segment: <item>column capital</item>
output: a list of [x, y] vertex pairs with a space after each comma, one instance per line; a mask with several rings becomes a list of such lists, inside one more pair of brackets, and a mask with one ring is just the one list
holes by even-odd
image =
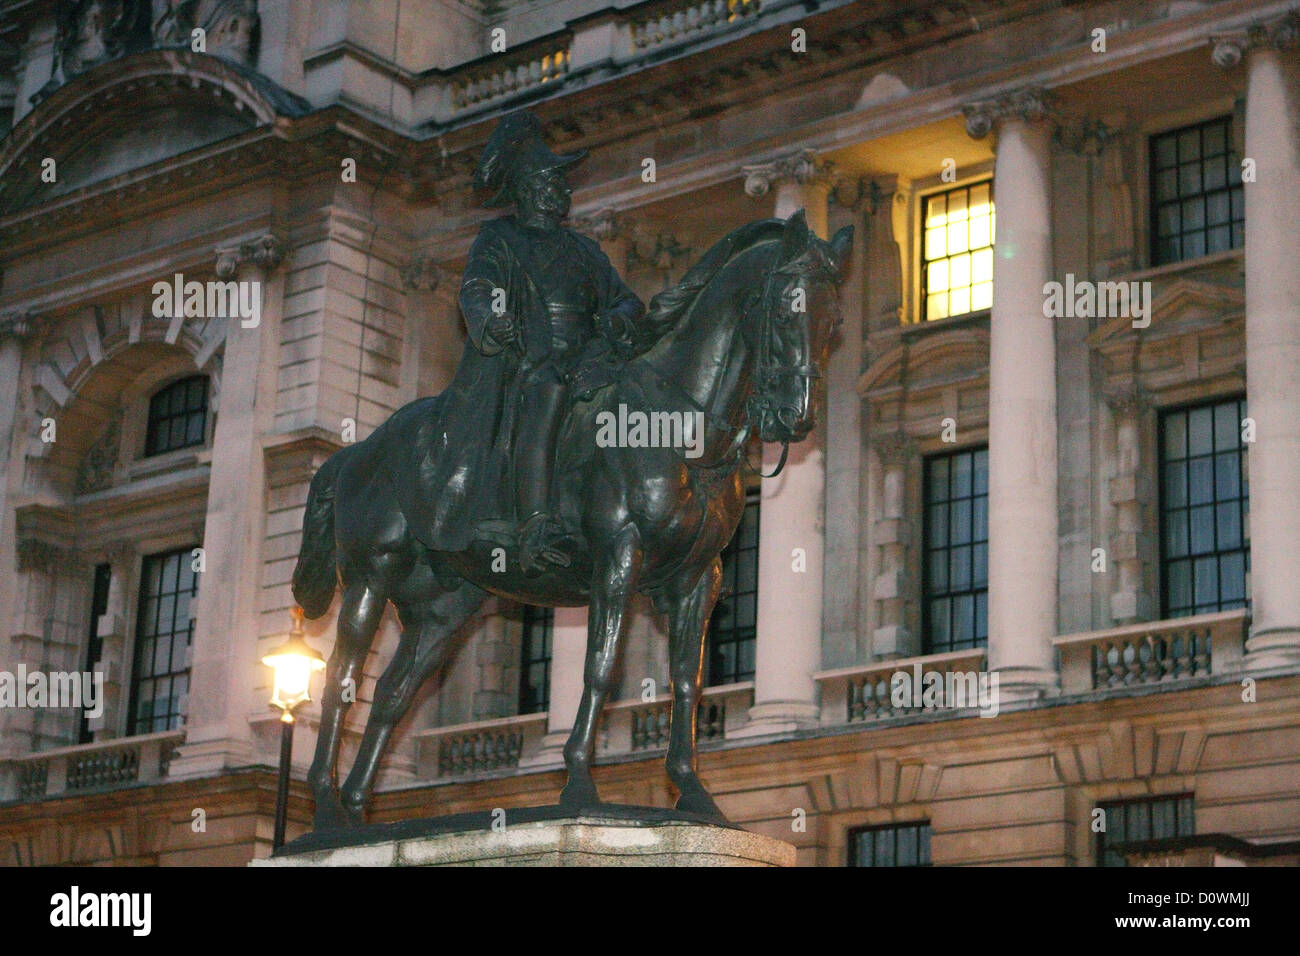
[[1075, 120], [1062, 120], [1056, 124], [1053, 134], [1053, 142], [1062, 149], [1080, 156], [1095, 156], [1101, 154], [1107, 143], [1116, 138], [1117, 132], [1101, 120], [1085, 116]]
[[1255, 50], [1287, 50], [1295, 47], [1300, 39], [1300, 13], [1291, 11], [1279, 17], [1254, 23], [1242, 29], [1219, 34], [1211, 34], [1209, 38], [1212, 62], [1220, 68], [1229, 69], [1238, 65], [1247, 52]]
[[286, 241], [276, 233], [267, 233], [253, 239], [215, 249], [215, 275], [223, 280], [232, 278], [241, 266], [251, 263], [269, 273], [273, 271], [283, 262], [288, 250]]
[[829, 186], [834, 182], [835, 166], [828, 161], [819, 159], [817, 152], [811, 149], [801, 149], [763, 163], [742, 166], [745, 193], [754, 198], [760, 198], [767, 194], [773, 184], [783, 181], [791, 181], [801, 185], [822, 184]]
[[1122, 384], [1103, 388], [1102, 399], [1115, 414], [1135, 416], [1140, 414], [1151, 406], [1152, 400], [1150, 393], [1135, 382], [1130, 382]]
[[437, 290], [444, 282], [449, 283], [454, 278], [452, 271], [443, 266], [434, 256], [421, 255], [415, 257], [399, 271], [405, 288], [409, 292], [421, 291], [430, 292]]
[[21, 342], [29, 338], [39, 338], [45, 330], [46, 321], [43, 317], [26, 310], [14, 310], [0, 313], [0, 340], [13, 339]]
[[1008, 119], [1017, 119], [1027, 122], [1038, 122], [1047, 119], [1051, 111], [1051, 96], [1047, 90], [1036, 87], [1028, 87], [1003, 93], [988, 99], [976, 101], [963, 106], [962, 111], [965, 117], [966, 131], [972, 138], [981, 139], [988, 135], [999, 122]]
[[906, 181], [895, 174], [878, 176], [841, 177], [835, 180], [829, 198], [835, 205], [855, 212], [862, 211], [869, 217], [889, 208], [891, 200], [901, 203], [905, 201], [910, 188]]
[[917, 443], [912, 437], [900, 430], [871, 436], [868, 442], [883, 466], [890, 467], [904, 466], [917, 455]]

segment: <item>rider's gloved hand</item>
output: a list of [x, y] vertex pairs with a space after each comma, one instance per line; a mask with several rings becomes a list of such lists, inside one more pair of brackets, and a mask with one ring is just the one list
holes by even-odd
[[487, 320], [484, 332], [484, 338], [489, 340], [495, 352], [509, 345], [513, 346], [516, 350], [522, 350], [522, 339], [518, 325], [511, 313], [498, 314], [494, 313]]

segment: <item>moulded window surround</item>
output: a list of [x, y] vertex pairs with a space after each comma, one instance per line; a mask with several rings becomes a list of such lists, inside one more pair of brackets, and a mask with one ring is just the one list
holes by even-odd
[[1147, 140], [1150, 206], [1150, 261], [1155, 265], [1194, 260], [1244, 246], [1244, 191], [1241, 162], [1234, 144], [1233, 116], [1226, 115], [1149, 136]]
[[1161, 409], [1158, 424], [1161, 610], [1164, 619], [1249, 607], [1249, 483], [1247, 447], [1241, 440], [1242, 419], [1247, 415], [1245, 396], [1240, 395]]
[[1099, 867], [1126, 867], [1127, 863], [1123, 856], [1110, 848], [1125, 843], [1195, 835], [1195, 815], [1194, 796], [1190, 792], [1171, 795], [1110, 801], [1098, 804], [1105, 814], [1105, 829], [1096, 833], [1095, 841], [1095, 865]]
[[[954, 323], [990, 314], [992, 303], [992, 255], [996, 237], [993, 163], [992, 159], [958, 170], [962, 175], [950, 183], [937, 176], [911, 183], [911, 210], [907, 262], [910, 268], [904, 283], [910, 299], [903, 311], [905, 327], [947, 327]], [[977, 216], [975, 233], [972, 237], [969, 203], [950, 212], [955, 218], [949, 223], [950, 210], [944, 209], [942, 225], [933, 217], [927, 222], [927, 210], [938, 197], [959, 193], [968, 200], [972, 191], [988, 185], [987, 216]], [[940, 292], [949, 296], [955, 290], [960, 296], [955, 303], [949, 299], [938, 315], [933, 307], [937, 302], [933, 297]], [[980, 285], [978, 302], [961, 299], [962, 291], [971, 292], [975, 285]], [[990, 226], [987, 246], [982, 229], [985, 222]], [[976, 268], [982, 270], [979, 283], [973, 283]], [[938, 246], [941, 232], [942, 236], [942, 265]], [[942, 291], [935, 286], [939, 278], [944, 278]], [[980, 241], [979, 250], [970, 245], [973, 239]], [[945, 267], [948, 271], [944, 277], [938, 275]], [[980, 252], [977, 266], [974, 252]], [[953, 243], [948, 242], [951, 230]]]
[[208, 376], [200, 374], [175, 380], [154, 391], [150, 397], [146, 423], [144, 457], [151, 457], [203, 445], [206, 441], [208, 428], [210, 380]]
[[979, 445], [925, 457], [922, 464], [924, 512], [922, 516], [922, 559], [923, 565], [922, 650], [926, 655], [987, 647], [988, 537], [988, 448]]
[[931, 852], [932, 827], [929, 820], [860, 827], [851, 830], [848, 835], [848, 865], [852, 867], [927, 867], [932, 865]]
[[191, 610], [192, 602], [197, 600], [199, 574], [194, 570], [190, 546], [145, 556], [141, 568], [132, 656], [133, 660], [128, 713], [128, 734], [145, 734], [183, 727], [190, 696], [191, 659], [195, 620]]
[[[188, 355], [174, 354], [148, 369], [121, 395], [122, 429], [118, 462], [124, 479], [130, 481], [165, 471], [178, 470], [202, 462], [210, 450], [218, 413], [214, 393], [213, 375], [199, 372]], [[170, 384], [199, 374], [206, 374], [208, 381], [208, 412], [202, 443], [151, 456], [145, 455], [151, 398]]]
[[[1155, 254], [1157, 227], [1154, 217], [1157, 204], [1155, 189], [1156, 168], [1153, 156], [1153, 144], [1159, 137], [1192, 127], [1225, 119], [1229, 121], [1228, 150], [1236, 153], [1238, 165], [1236, 172], [1240, 175], [1240, 160], [1244, 153], [1244, 100], [1229, 95], [1204, 100], [1187, 108], [1168, 112], [1140, 124], [1132, 140], [1133, 178], [1134, 193], [1132, 198], [1135, 223], [1134, 249], [1142, 274], [1159, 269], [1176, 269], [1181, 266], [1197, 265], [1242, 251], [1242, 246], [1234, 244], [1231, 249], [1215, 252], [1204, 250], [1200, 255], [1164, 260], [1158, 259]], [[1133, 276], [1114, 277], [1130, 280]]]

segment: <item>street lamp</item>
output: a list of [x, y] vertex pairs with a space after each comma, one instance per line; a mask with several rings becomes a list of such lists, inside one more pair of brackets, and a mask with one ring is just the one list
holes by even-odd
[[292, 628], [287, 641], [262, 658], [262, 663], [272, 668], [274, 674], [273, 689], [270, 705], [281, 710], [281, 745], [273, 849], [283, 847], [287, 818], [287, 804], [294, 722], [293, 710], [309, 699], [309, 682], [311, 674], [324, 668], [326, 663], [322, 655], [305, 642], [303, 628], [303, 609], [295, 605], [291, 611], [293, 618]]

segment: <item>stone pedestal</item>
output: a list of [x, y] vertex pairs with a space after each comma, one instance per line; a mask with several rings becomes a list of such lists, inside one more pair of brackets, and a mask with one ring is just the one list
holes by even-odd
[[361, 828], [361, 845], [331, 846], [330, 836], [313, 834], [294, 842], [274, 858], [251, 861], [250, 866], [388, 866], [411, 867], [434, 866], [794, 866], [796, 852], [791, 844], [732, 827], [699, 821], [671, 811], [606, 806], [598, 810], [573, 812], [554, 807], [503, 810]]

